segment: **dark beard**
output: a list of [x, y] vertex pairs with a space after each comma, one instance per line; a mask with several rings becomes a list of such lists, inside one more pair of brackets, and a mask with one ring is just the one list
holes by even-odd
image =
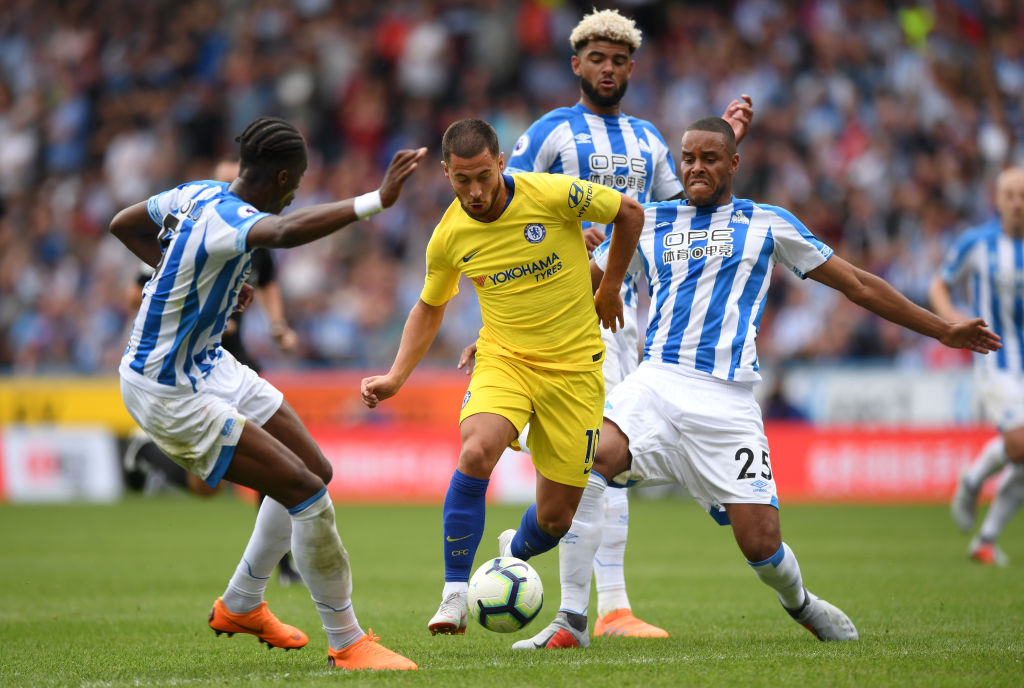
[[628, 84], [627, 80], [614, 92], [608, 96], [601, 96], [593, 85], [581, 76], [580, 80], [581, 90], [592, 102], [601, 107], [609, 107], [618, 105], [627, 90]]

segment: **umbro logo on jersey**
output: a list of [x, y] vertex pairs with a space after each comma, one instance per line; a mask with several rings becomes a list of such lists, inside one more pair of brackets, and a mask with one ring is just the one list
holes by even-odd
[[638, 146], [641, 151], [647, 153], [652, 153], [652, 149], [645, 139], [638, 139]]
[[479, 250], [474, 252], [463, 257], [462, 260], [464, 262], [468, 262], [480, 252]]
[[251, 217], [259, 212], [255, 207], [249, 205], [241, 206], [238, 210], [239, 217], [244, 218]]
[[588, 133], [579, 133], [574, 136], [575, 141], [578, 143], [587, 143], [592, 140], [592, 136]]
[[749, 225], [750, 221], [741, 211], [737, 210], [733, 212], [730, 222], [732, 223]]
[[663, 221], [661, 222], [660, 222], [655, 225], [655, 229], [662, 228], [662, 227], [671, 226], [672, 223], [668, 221]]

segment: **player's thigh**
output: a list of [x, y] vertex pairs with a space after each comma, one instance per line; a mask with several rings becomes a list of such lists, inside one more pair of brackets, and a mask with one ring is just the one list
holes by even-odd
[[1010, 460], [1018, 462], [1024, 461], [1024, 377], [1008, 371], [984, 368], [976, 372], [976, 379], [986, 417], [999, 428], [1004, 438], [1006, 452]]
[[264, 430], [277, 439], [299, 457], [306, 466], [320, 477], [325, 484], [330, 482], [332, 475], [332, 466], [323, 453], [297, 414], [287, 401], [283, 401], [278, 409], [262, 426]]
[[553, 482], [581, 488], [586, 486], [598, 446], [603, 418], [604, 390], [603, 376], [600, 370], [575, 372], [535, 370], [531, 382], [533, 389], [535, 410], [530, 422], [530, 431], [527, 440], [534, 465], [541, 475]]
[[233, 457], [224, 474], [224, 478], [268, 495], [288, 508], [295, 506], [308, 498], [324, 487], [325, 483], [319, 476], [309, 469], [299, 456], [268, 432], [254, 423], [245, 423]]

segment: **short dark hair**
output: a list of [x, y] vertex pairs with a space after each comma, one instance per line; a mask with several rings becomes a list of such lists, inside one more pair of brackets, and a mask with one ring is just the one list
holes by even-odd
[[691, 131], [704, 131], [721, 134], [723, 136], [726, 148], [729, 154], [732, 155], [736, 153], [737, 145], [735, 134], [730, 124], [721, 117], [711, 116], [701, 118], [693, 122], [687, 127], [686, 132]]
[[467, 118], [455, 122], [448, 127], [443, 136], [442, 143], [442, 151], [443, 159], [447, 163], [452, 155], [462, 158], [472, 158], [487, 149], [496, 159], [499, 154], [499, 144], [496, 132], [488, 122], [473, 118]]
[[289, 166], [305, 162], [307, 158], [306, 143], [301, 133], [291, 124], [283, 119], [272, 117], [260, 117], [249, 124], [235, 140], [240, 144], [240, 164], [241, 168], [252, 167], [264, 168], [274, 166]]

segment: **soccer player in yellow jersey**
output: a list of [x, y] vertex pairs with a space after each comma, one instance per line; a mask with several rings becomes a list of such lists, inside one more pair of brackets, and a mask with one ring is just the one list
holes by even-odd
[[[603, 352], [599, 323], [614, 330], [622, 324], [622, 303], [619, 290], [642, 227], [643, 209], [637, 201], [609, 188], [563, 175], [530, 173], [506, 176], [495, 130], [483, 120], [467, 119], [453, 123], [443, 135], [443, 169], [457, 197], [436, 227], [427, 248], [427, 272], [421, 297], [408, 317], [395, 361], [387, 374], [362, 380], [362, 401], [371, 408], [396, 393], [429, 348], [442, 322], [446, 304], [457, 292], [460, 273], [470, 278], [476, 290], [483, 320], [473, 374], [460, 416], [461, 451], [443, 508], [445, 581], [440, 608], [427, 625], [432, 634], [462, 634], [467, 624], [469, 575], [484, 527], [486, 490], [491, 472], [507, 446], [516, 446], [519, 433], [529, 422], [528, 446], [537, 471], [536, 503], [527, 509], [517, 530], [507, 530], [498, 538], [501, 554], [525, 559], [553, 548], [572, 523], [596, 450], [604, 405]], [[592, 286], [589, 261], [581, 226], [582, 222], [616, 223], [609, 250], [609, 266], [595, 292]]]

